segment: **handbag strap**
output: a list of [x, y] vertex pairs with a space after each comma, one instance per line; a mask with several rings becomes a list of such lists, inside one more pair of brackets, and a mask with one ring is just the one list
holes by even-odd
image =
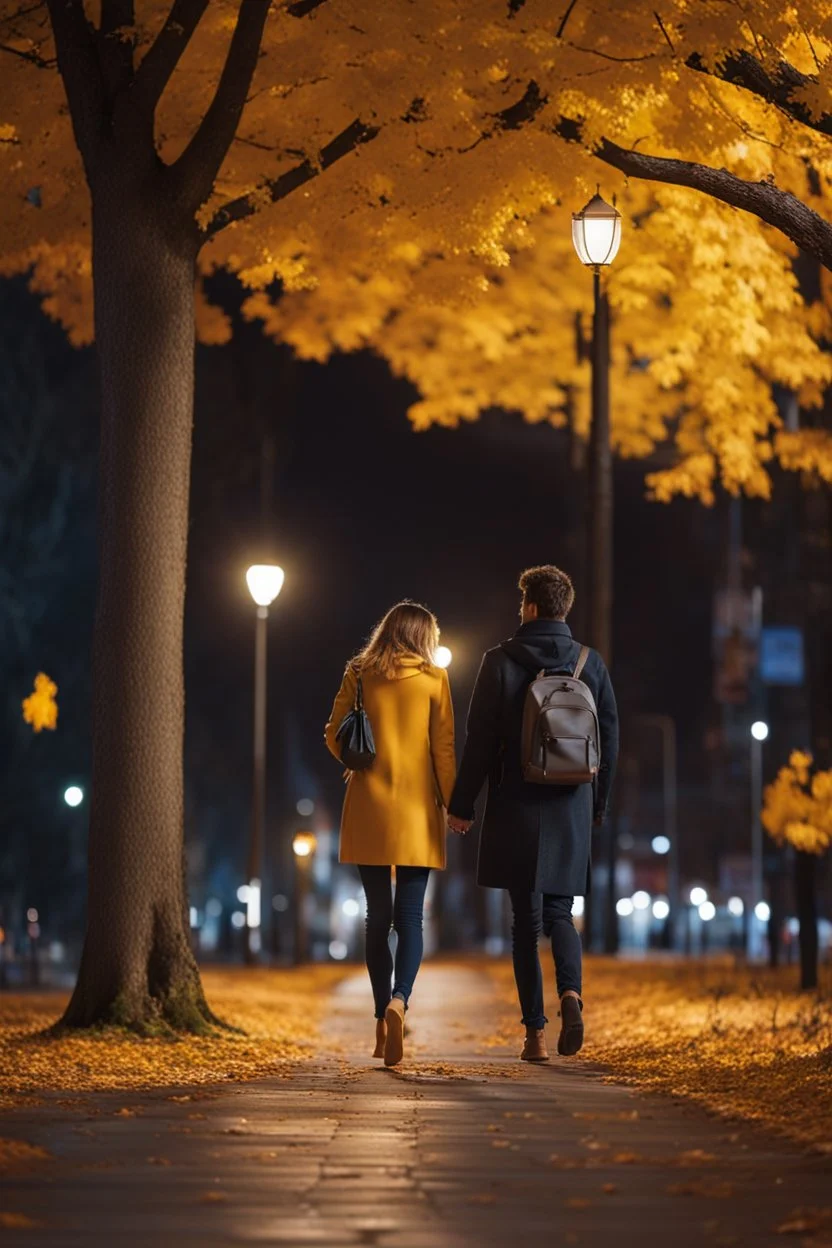
[[357, 678], [354, 709], [358, 712], [363, 711], [363, 691], [362, 678], [359, 669], [355, 668], [354, 669]]

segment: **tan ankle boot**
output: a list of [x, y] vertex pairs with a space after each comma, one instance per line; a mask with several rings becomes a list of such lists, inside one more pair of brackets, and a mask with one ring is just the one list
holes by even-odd
[[376, 1019], [376, 1036], [375, 1049], [372, 1056], [379, 1059], [384, 1057], [385, 1045], [387, 1030], [387, 1026], [384, 1019]]
[[527, 1027], [524, 1045], [520, 1060], [531, 1062], [545, 1062], [549, 1060], [549, 1056], [545, 1039], [545, 1030]]
[[385, 1012], [385, 1020], [387, 1031], [384, 1052], [384, 1060], [385, 1066], [390, 1067], [396, 1065], [402, 1060], [403, 1053], [405, 1004], [399, 997], [393, 997]]

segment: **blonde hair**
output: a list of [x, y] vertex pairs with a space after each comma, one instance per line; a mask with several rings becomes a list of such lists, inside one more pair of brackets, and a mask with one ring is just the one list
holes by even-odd
[[422, 660], [424, 666], [432, 665], [439, 638], [439, 629], [436, 617], [422, 605], [406, 600], [393, 606], [375, 627], [367, 644], [355, 657], [352, 664], [363, 673], [375, 673], [392, 680], [403, 658], [415, 657]]

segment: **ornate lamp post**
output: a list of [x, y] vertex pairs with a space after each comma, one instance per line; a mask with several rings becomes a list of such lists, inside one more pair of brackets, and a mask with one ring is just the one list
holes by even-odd
[[[593, 269], [594, 310], [591, 349], [591, 421], [589, 445], [587, 515], [587, 585], [589, 640], [610, 666], [611, 662], [613, 574], [613, 477], [610, 435], [610, 404], [609, 381], [610, 357], [609, 304], [601, 283], [601, 270], [615, 260], [621, 241], [621, 214], [597, 193], [572, 220], [572, 241], [579, 259], [584, 265]], [[617, 837], [614, 820], [610, 820], [607, 849], [609, 880], [604, 949], [611, 953], [618, 949], [618, 915], [615, 908], [615, 886]], [[589, 948], [593, 938], [593, 904], [587, 904], [585, 915], [585, 938]]]

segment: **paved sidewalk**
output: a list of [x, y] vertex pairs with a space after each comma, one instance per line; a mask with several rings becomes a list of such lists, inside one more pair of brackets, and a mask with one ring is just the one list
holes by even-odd
[[[487, 1029], [493, 1002], [489, 980], [475, 969], [426, 965], [419, 976], [406, 1063], [394, 1074], [369, 1058], [373, 1027], [364, 975], [348, 979], [331, 1002], [320, 1057], [286, 1079], [201, 1091], [108, 1094], [84, 1098], [85, 1113], [55, 1105], [5, 1115], [0, 1134], [46, 1148], [54, 1157], [0, 1182], [0, 1241], [40, 1248], [254, 1244], [295, 1245], [377, 1245], [381, 1248], [459, 1248], [463, 1245], [577, 1244], [593, 1248], [830, 1244], [811, 1230], [818, 1215], [793, 1213], [798, 1207], [824, 1208], [832, 1191], [830, 1162], [686, 1106], [603, 1082], [601, 1071], [556, 1057], [548, 1066], [525, 1067], [506, 1049], [477, 1056], [477, 1034]], [[14, 1214], [32, 1221], [14, 1229]]]

